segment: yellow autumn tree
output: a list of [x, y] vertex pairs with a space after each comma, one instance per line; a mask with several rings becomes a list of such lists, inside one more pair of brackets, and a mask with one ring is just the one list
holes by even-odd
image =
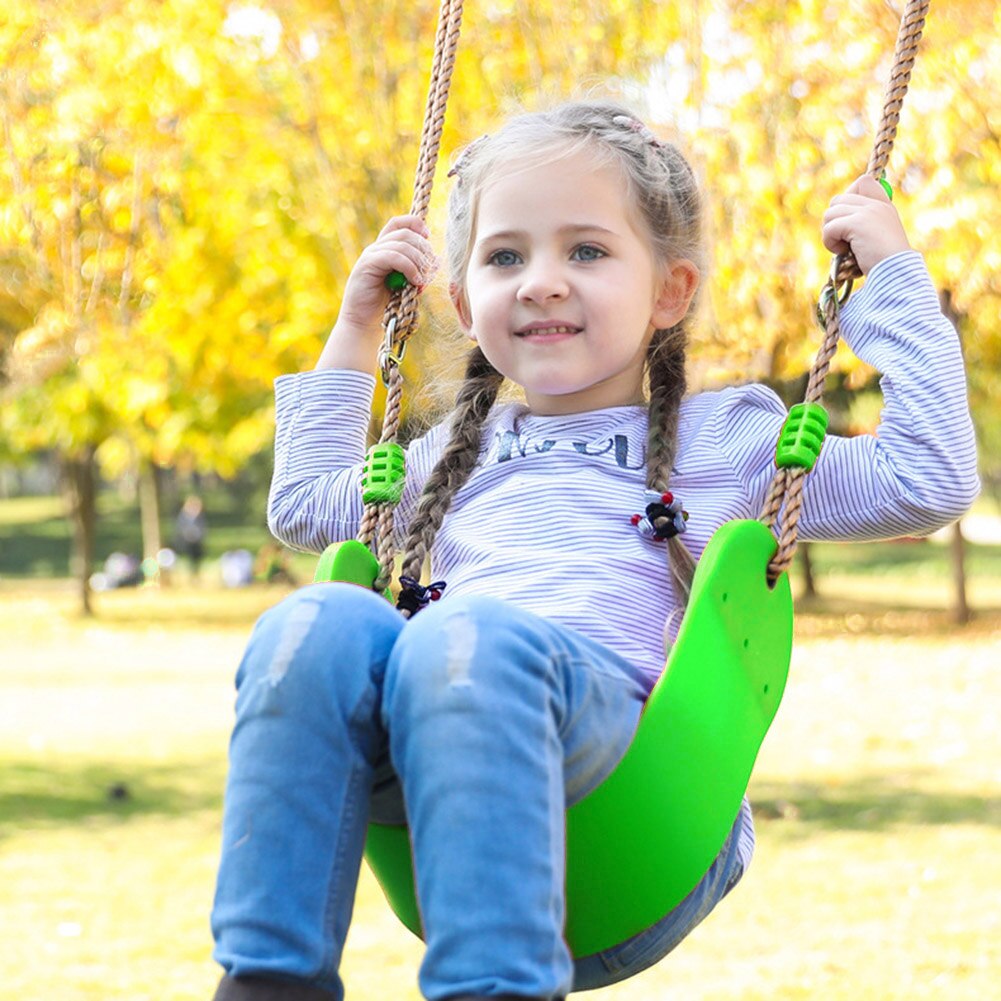
[[[702, 161], [712, 208], [715, 256], [711, 287], [710, 336], [701, 356], [714, 379], [745, 372], [754, 377], [784, 380], [808, 367], [819, 336], [810, 328], [814, 302], [831, 263], [820, 241], [820, 221], [829, 200], [864, 171], [881, 111], [902, 4], [870, 0], [838, 5], [816, 0], [743, 2], [718, 0], [704, 6], [693, 43], [667, 59], [675, 113], [689, 126], [696, 154]], [[932, 6], [889, 168], [898, 206], [915, 245], [925, 254], [934, 278], [966, 331], [977, 407], [986, 407], [995, 390], [977, 391], [979, 361], [993, 371], [1001, 340], [998, 273], [1001, 262], [1001, 201], [996, 196], [1001, 157], [999, 142], [1001, 95], [1001, 15], [992, 0], [958, 0]]]
[[[75, 512], [83, 601], [93, 552], [94, 462], [111, 469], [185, 463], [231, 473], [270, 436], [270, 386], [275, 374], [311, 365], [332, 319], [351, 264], [388, 215], [406, 210], [418, 143], [437, 8], [433, 2], [281, 2], [219, 6], [188, 0], [105, 0], [101, 5], [69, 0], [59, 5], [21, 5], [0, 27], [0, 92], [6, 154], [0, 180], [1, 324], [8, 331], [2, 430], [8, 448], [56, 448], [62, 456]], [[515, 96], [568, 91], [582, 80], [628, 75], [659, 56], [677, 29], [673, 5], [616, 0], [559, 8], [554, 4], [499, 2], [469, 11], [445, 147], [470, 138]]]

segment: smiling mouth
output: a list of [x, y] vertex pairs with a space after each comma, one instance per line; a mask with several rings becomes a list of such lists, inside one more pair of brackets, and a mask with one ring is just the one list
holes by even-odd
[[556, 325], [533, 327], [521, 330], [515, 332], [515, 336], [524, 338], [533, 337], [541, 338], [559, 336], [573, 335], [581, 332], [582, 328], [574, 326], [560, 324]]

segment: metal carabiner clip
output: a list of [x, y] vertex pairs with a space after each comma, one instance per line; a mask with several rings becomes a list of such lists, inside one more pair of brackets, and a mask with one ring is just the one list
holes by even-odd
[[397, 325], [397, 318], [394, 314], [386, 324], [384, 340], [378, 355], [378, 361], [384, 386], [388, 387], [390, 380], [390, 366], [394, 365], [398, 368], [402, 363], [406, 349], [405, 342], [397, 346], [394, 342]]
[[832, 300], [834, 304], [834, 315], [837, 315], [841, 307], [849, 300], [854, 284], [854, 278], [847, 278], [842, 289], [838, 291], [838, 274], [846, 255], [839, 254], [833, 259], [829, 279], [822, 290], [815, 310], [820, 328], [826, 331], [827, 327], [827, 319], [826, 314], [828, 305]]
[[[833, 291], [836, 291], [838, 286], [838, 276], [841, 266], [847, 255], [841, 254], [835, 257], [832, 263], [830, 278], [830, 283]], [[836, 304], [838, 308], [842, 307], [848, 300], [851, 294], [854, 283], [854, 278], [849, 278], [845, 281], [843, 290], [836, 295]]]

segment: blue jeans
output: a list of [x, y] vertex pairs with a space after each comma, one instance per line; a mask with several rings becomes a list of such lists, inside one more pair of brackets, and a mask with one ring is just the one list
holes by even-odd
[[736, 828], [708, 874], [687, 900], [653, 928], [610, 951], [573, 962], [564, 941], [564, 816], [566, 806], [582, 798], [608, 775], [628, 746], [649, 687], [640, 670], [584, 636], [489, 597], [447, 598], [407, 622], [382, 598], [350, 584], [322, 584], [303, 588], [260, 618], [241, 664], [224, 813], [222, 853], [212, 920], [216, 958], [230, 975], [307, 981], [344, 997], [338, 969], [350, 920], [367, 822], [409, 823], [427, 948], [419, 979], [423, 996], [434, 1001], [459, 994], [555, 997], [621, 980], [660, 959], [703, 918], [741, 876]]

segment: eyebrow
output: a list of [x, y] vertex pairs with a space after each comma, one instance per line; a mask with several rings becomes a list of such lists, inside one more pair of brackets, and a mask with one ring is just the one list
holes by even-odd
[[[558, 229], [557, 234], [569, 234], [581, 232], [599, 232], [614, 236], [615, 232], [601, 225], [594, 223], [579, 223], [575, 224], [569, 224]], [[476, 241], [478, 245], [494, 241], [520, 238], [526, 235], [525, 231], [515, 230], [504, 230], [491, 233]]]

